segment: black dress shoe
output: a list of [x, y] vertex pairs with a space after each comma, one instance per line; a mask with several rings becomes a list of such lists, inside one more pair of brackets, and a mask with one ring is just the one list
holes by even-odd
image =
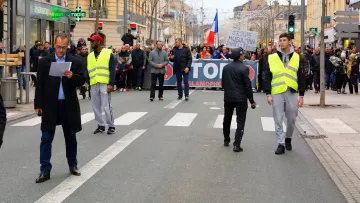
[[76, 167], [72, 168], [69, 168], [71, 174], [75, 176], [80, 176], [81, 174]]
[[224, 141], [224, 146], [227, 147], [229, 146], [230, 141]]
[[286, 150], [291, 151], [292, 149], [291, 138], [285, 138], [285, 146]]
[[39, 177], [36, 179], [36, 183], [40, 183], [44, 182], [48, 180], [50, 180], [50, 174], [40, 173]]
[[280, 155], [285, 153], [285, 149], [284, 145], [279, 144], [277, 150], [275, 152], [276, 155]]
[[241, 152], [244, 150], [239, 146], [234, 146], [233, 149], [234, 152]]

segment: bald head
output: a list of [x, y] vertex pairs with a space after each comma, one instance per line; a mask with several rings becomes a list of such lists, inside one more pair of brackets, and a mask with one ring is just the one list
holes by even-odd
[[314, 54], [319, 54], [320, 50], [318, 47], [316, 48], [315, 48], [314, 52], [316, 53]]

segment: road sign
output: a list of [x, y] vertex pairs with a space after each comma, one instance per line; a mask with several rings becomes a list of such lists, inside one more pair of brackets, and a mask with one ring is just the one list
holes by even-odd
[[330, 24], [331, 18], [330, 16], [325, 16], [325, 22], [326, 24]]
[[168, 65], [165, 66], [165, 71], [166, 69], [165, 73], [164, 80], [169, 80], [173, 75], [173, 67], [172, 66], [168, 64]]
[[317, 28], [310, 28], [309, 31], [312, 32], [317, 32]]
[[335, 33], [335, 37], [342, 38], [358, 38], [358, 35], [360, 34], [356, 33], [337, 33], [339, 32]]
[[334, 27], [334, 29], [338, 32], [360, 32], [359, 25], [355, 24], [336, 24]]
[[357, 11], [336, 11], [335, 10], [334, 15], [352, 16], [359, 16], [359, 12]]
[[359, 21], [359, 19], [358, 18], [342, 17], [335, 17], [334, 20], [336, 22], [352, 23], [358, 23]]

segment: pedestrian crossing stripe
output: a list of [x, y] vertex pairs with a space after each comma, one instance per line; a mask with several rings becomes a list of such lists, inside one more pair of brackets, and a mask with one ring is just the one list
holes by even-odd
[[[167, 127], [171, 126], [172, 127], [189, 127], [194, 121], [198, 114], [196, 113], [184, 113], [178, 112], [172, 116], [167, 122], [164, 126]], [[127, 126], [131, 125], [145, 116], [149, 112], [128, 112], [118, 117], [114, 122], [115, 126]], [[10, 126], [14, 127], [30, 127], [38, 125], [41, 123], [41, 117], [35, 117], [19, 122]], [[270, 132], [275, 132], [275, 126], [273, 117], [261, 117], [261, 123], [263, 131]], [[215, 123], [212, 119], [211, 127], [215, 129], [223, 129], [223, 123], [224, 115], [220, 114], [216, 116]], [[95, 119], [94, 112], [84, 113], [81, 117], [82, 123], [83, 125]], [[232, 115], [231, 129], [235, 130], [237, 128], [236, 115]], [[286, 133], [286, 126], [283, 122], [283, 129]]]

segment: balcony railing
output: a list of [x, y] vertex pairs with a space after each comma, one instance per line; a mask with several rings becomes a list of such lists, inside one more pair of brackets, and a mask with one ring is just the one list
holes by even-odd
[[[100, 7], [99, 10], [99, 18], [108, 18], [108, 8], [104, 7]], [[90, 7], [89, 10], [90, 10], [89, 14], [89, 18], [96, 18], [96, 7]]]

